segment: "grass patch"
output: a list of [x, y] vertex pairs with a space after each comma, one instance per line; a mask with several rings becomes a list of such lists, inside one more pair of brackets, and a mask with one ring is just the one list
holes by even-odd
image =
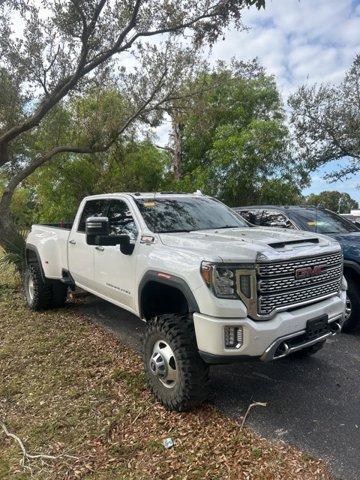
[[[29, 453], [64, 454], [75, 456], [77, 459], [63, 457], [44, 463], [39, 460], [32, 460], [33, 480], [79, 479], [96, 480], [206, 479], [237, 480], [245, 479], [268, 480], [293, 479], [310, 480], [331, 478], [323, 463], [282, 443], [271, 443], [255, 435], [246, 428], [240, 432], [239, 424], [223, 416], [209, 405], [187, 414], [170, 413], [154, 401], [146, 388], [141, 361], [135, 353], [81, 315], [76, 305], [64, 309], [42, 313], [33, 313], [26, 308], [20, 295], [10, 287], [0, 287], [0, 418], [10, 430], [23, 440]], [[17, 444], [0, 432], [0, 479], [5, 480], [20, 480], [30, 478], [30, 473], [18, 466], [22, 455]], [[170, 435], [176, 443], [172, 449], [165, 450], [161, 441]]]

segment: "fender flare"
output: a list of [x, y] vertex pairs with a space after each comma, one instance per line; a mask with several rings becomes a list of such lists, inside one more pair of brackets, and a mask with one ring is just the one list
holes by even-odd
[[35, 253], [40, 270], [42, 278], [45, 282], [45, 278], [46, 279], [42, 264], [40, 255], [36, 246], [32, 244], [28, 244], [27, 242], [25, 250], [25, 257], [26, 265], [28, 266], [30, 262], [29, 261], [28, 256], [28, 252], [30, 251], [34, 253]]
[[150, 270], [145, 273], [140, 282], [138, 292], [138, 296], [139, 314], [140, 318], [143, 318], [143, 311], [141, 303], [142, 293], [146, 285], [150, 282], [154, 282], [165, 285], [173, 287], [179, 290], [183, 294], [187, 301], [189, 308], [189, 313], [199, 312], [199, 308], [195, 297], [187, 283], [181, 278], [176, 276], [161, 272], [152, 270]]

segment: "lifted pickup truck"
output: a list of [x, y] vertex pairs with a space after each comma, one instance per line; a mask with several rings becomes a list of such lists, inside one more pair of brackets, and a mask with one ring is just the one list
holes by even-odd
[[313, 354], [323, 346], [327, 338], [341, 331], [346, 301], [346, 283], [343, 278], [343, 261], [340, 246], [335, 240], [316, 234], [252, 227], [221, 202], [203, 195], [158, 193], [154, 194], [127, 193], [94, 196], [83, 199], [73, 225], [34, 225], [27, 239], [25, 289], [29, 307], [36, 310], [60, 306], [65, 302], [68, 288], [79, 287], [135, 314], [148, 323], [144, 343], [144, 360], [146, 376], [151, 390], [167, 408], [180, 411], [189, 409], [201, 403], [207, 396], [209, 364], [227, 363], [245, 359], [273, 360], [289, 355], [300, 356]]

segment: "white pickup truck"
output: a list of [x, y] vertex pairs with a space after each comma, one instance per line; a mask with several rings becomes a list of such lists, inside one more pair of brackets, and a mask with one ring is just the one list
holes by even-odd
[[67, 291], [77, 286], [135, 314], [148, 323], [144, 343], [144, 362], [147, 379], [152, 392], [167, 408], [180, 411], [187, 410], [202, 402], [207, 394], [209, 365], [247, 359], [274, 360], [288, 355], [299, 356], [313, 354], [323, 346], [327, 338], [341, 331], [346, 301], [346, 283], [343, 277], [343, 262], [339, 244], [331, 238], [304, 232], [252, 227], [225, 205], [215, 199], [198, 194], [141, 193], [121, 193], [87, 197], [82, 201], [73, 225], [34, 225], [27, 239], [25, 288], [28, 305], [35, 310], [61, 306], [66, 301]]

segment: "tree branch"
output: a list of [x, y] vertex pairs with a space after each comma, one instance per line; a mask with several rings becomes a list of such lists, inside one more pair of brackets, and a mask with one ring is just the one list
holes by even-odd
[[[173, 33], [190, 27], [203, 19], [216, 17], [217, 13], [210, 13], [221, 3], [218, 2], [212, 6], [203, 14], [181, 24], [151, 31], [144, 31], [136, 33], [128, 42], [121, 46], [122, 43], [126, 36], [135, 25], [142, 0], [136, 0], [132, 16], [129, 23], [120, 34], [113, 47], [86, 64], [86, 58], [88, 51], [88, 40], [95, 27], [100, 14], [107, 0], [101, 0], [98, 4], [96, 8], [90, 24], [87, 28], [87, 32], [82, 41], [82, 49], [76, 69], [74, 74], [60, 80], [54, 90], [45, 97], [36, 110], [33, 115], [20, 124], [11, 128], [0, 137], [0, 145], [8, 143], [21, 134], [37, 126], [48, 112], [78, 83], [78, 81], [97, 67], [111, 58], [114, 54], [123, 52], [129, 49], [138, 38], [147, 37], [158, 35], [165, 33]], [[0, 160], [0, 166], [5, 164]]]

